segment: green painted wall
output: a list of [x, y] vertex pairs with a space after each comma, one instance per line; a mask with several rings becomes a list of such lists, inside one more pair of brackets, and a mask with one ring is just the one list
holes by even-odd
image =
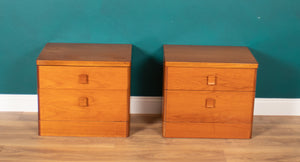
[[257, 97], [300, 98], [300, 0], [254, 0], [248, 1], [236, 0], [101, 0], [0, 0], [0, 94], [31, 94], [36, 93], [36, 71], [35, 60], [44, 46], [48, 42], [106, 43], [133, 43], [132, 82], [131, 94], [135, 96], [161, 96], [162, 80], [162, 72], [163, 44], [219, 45], [238, 46], [249, 46], [260, 64], [257, 83]]

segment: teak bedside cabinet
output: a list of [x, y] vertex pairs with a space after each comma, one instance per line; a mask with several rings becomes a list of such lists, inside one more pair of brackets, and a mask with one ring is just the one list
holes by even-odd
[[178, 45], [164, 45], [164, 88], [163, 92], [164, 96], [163, 117], [163, 137], [170, 137], [201, 138], [251, 138], [254, 100], [255, 96], [256, 76], [258, 64], [248, 48], [244, 47], [214, 46], [200, 46]]
[[130, 88], [131, 54], [131, 45], [121, 44], [84, 44], [62, 43], [48, 43], [42, 51], [37, 60], [38, 82], [39, 118], [39, 135], [46, 136], [88, 136], [111, 137], [127, 137], [129, 134], [129, 106]]

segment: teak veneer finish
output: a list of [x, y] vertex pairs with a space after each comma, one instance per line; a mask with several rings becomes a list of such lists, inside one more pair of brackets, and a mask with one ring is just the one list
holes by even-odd
[[[169, 122], [164, 122], [163, 125], [164, 129], [163, 132], [165, 137], [172, 137], [193, 138], [251, 138], [251, 133], [252, 125], [250, 124], [246, 124], [242, 123], [242, 124], [220, 123], [191, 123], [181, 122], [177, 123]], [[181, 131], [178, 130], [183, 130]]]
[[[166, 107], [168, 108], [165, 117], [166, 121], [183, 122], [188, 122], [221, 123], [249, 123], [253, 120], [251, 115], [248, 115], [252, 113], [252, 106], [253, 98], [255, 94], [254, 92], [237, 92], [231, 91], [227, 92], [219, 91], [178, 91], [170, 90], [166, 92], [167, 100]], [[183, 110], [184, 106], [187, 108]]]
[[255, 59], [247, 47], [220, 46], [207, 46], [185, 45], [164, 45], [164, 53], [166, 54], [164, 57], [166, 61], [165, 64], [166, 66], [185, 67], [204, 67], [225, 68], [257, 68], [258, 65]]
[[88, 121], [128, 121], [128, 109], [125, 109], [130, 105], [127, 101], [128, 96], [127, 91], [123, 90], [82, 90], [48, 89], [40, 89], [40, 94], [42, 94], [39, 99], [40, 102], [44, 104], [40, 111], [40, 117], [44, 120], [65, 120]]
[[84, 67], [62, 66], [39, 66], [39, 70], [40, 74], [39, 73], [40, 81], [39, 79], [40, 88], [48, 88], [77, 89], [121, 89], [125, 90], [129, 88], [129, 82], [128, 78], [130, 74], [130, 68], [120, 67]]
[[129, 126], [128, 122], [92, 122], [70, 121], [63, 121], [65, 122], [57, 121], [39, 121], [40, 129], [44, 131], [40, 131], [40, 135], [43, 136], [75, 136], [93, 136], [100, 137], [98, 136], [109, 137], [124, 137], [128, 136], [129, 132]]
[[122, 44], [85, 44], [63, 43], [48, 43], [43, 50], [37, 60], [38, 80], [39, 110], [39, 134], [47, 136], [87, 136], [120, 137], [125, 137], [129, 135], [129, 111], [131, 56], [131, 45]]
[[47, 43], [37, 60], [37, 64], [45, 66], [46, 65], [51, 65], [49, 66], [57, 65], [61, 66], [65, 65], [72, 66], [107, 66], [111, 67], [118, 66], [124, 67], [122, 66], [129, 67], [131, 64], [131, 54], [128, 54], [129, 52], [131, 53], [131, 45], [127, 44], [95, 44], [73, 43]]
[[194, 68], [188, 67], [190, 68], [180, 67], [168, 67], [168, 83], [166, 89], [179, 90], [210, 90], [233, 91], [255, 91], [255, 86], [254, 81], [255, 83], [256, 69], [238, 69], [230, 68], [232, 69], [210, 68]]
[[258, 64], [247, 47], [206, 46], [168, 45], [164, 45], [164, 82], [163, 131], [163, 137], [220, 138], [251, 138], [253, 114], [253, 108], [255, 95], [256, 79], [256, 75]]

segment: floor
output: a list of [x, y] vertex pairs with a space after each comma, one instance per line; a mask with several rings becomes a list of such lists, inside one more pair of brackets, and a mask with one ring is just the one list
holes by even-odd
[[257, 116], [254, 118], [253, 137], [251, 140], [231, 139], [187, 139], [165, 138], [161, 137], [161, 120], [159, 116], [151, 115], [133, 115], [131, 118], [131, 130], [130, 137], [126, 138], [110, 138], [88, 137], [41, 137], [37, 135], [37, 113], [21, 112], [0, 112], [0, 162], [13, 161], [18, 161], [22, 162], [31, 161], [36, 161], [40, 162], [49, 161], [128, 161], [149, 161], [153, 162], [162, 161], [198, 161], [220, 162], [224, 161], [233, 162], [253, 161], [257, 162], [264, 161], [275, 161], [300, 162], [300, 117], [283, 117]]

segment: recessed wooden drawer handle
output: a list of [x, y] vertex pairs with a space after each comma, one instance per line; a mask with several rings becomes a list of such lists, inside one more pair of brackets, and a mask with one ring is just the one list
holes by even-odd
[[216, 85], [216, 76], [208, 76], [207, 79], [207, 84], [210, 85]]
[[209, 98], [207, 98], [206, 101], [206, 108], [215, 108], [215, 99]]
[[88, 84], [88, 75], [86, 74], [80, 74], [79, 77], [79, 83], [82, 84]]
[[88, 105], [88, 98], [86, 97], [80, 97], [79, 100], [79, 106], [82, 107], [87, 107]]

